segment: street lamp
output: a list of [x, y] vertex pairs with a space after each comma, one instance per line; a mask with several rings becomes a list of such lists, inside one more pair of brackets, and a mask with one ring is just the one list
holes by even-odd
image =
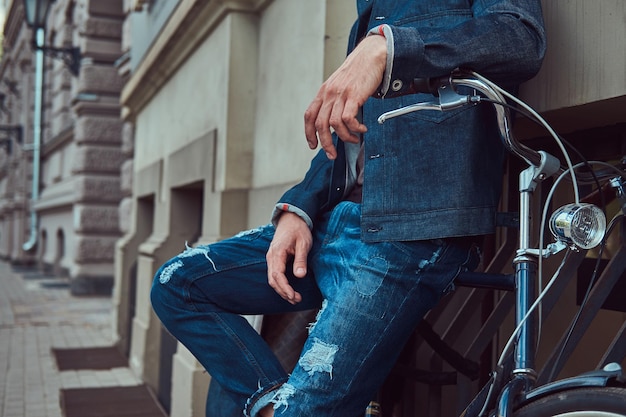
[[81, 58], [80, 49], [76, 47], [60, 48], [50, 47], [44, 46], [45, 32], [46, 21], [50, 7], [54, 0], [24, 0], [25, 15], [26, 23], [35, 33], [35, 39], [34, 44], [35, 48], [52, 57], [62, 59], [70, 71], [74, 76], [78, 75], [80, 67], [80, 60]]
[[26, 21], [29, 26], [36, 28], [45, 27], [46, 20], [49, 10], [51, 3], [52, 5], [53, 0], [24, 0], [25, 13], [26, 17]]

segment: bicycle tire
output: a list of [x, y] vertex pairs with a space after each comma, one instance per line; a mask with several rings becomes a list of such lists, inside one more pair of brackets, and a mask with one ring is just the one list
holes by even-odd
[[524, 405], [513, 413], [514, 417], [626, 417], [626, 388], [616, 387], [582, 387], [551, 394]]

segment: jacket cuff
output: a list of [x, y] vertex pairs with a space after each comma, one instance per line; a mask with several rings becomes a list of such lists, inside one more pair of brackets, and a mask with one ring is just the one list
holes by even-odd
[[271, 219], [271, 223], [276, 227], [280, 215], [284, 212], [290, 212], [295, 214], [303, 220], [312, 231], [313, 227], [313, 224], [311, 219], [308, 214], [299, 208], [290, 204], [284, 203], [278, 203], [274, 208]]
[[382, 36], [386, 39], [387, 50], [386, 67], [381, 84], [378, 90], [374, 95], [379, 98], [384, 98], [390, 90], [397, 86], [397, 84], [393, 84], [391, 80], [392, 79], [394, 56], [394, 36], [390, 26], [385, 24], [372, 28], [367, 34], [367, 36], [375, 35]]
[[388, 50], [386, 70], [380, 89], [379, 93], [374, 96], [381, 98], [388, 98], [395, 97], [412, 92], [412, 83], [417, 74], [420, 74], [421, 68], [423, 64], [425, 44], [420, 35], [415, 29], [403, 27], [400, 27], [384, 24], [374, 28], [368, 32], [368, 35], [374, 34], [386, 36]]

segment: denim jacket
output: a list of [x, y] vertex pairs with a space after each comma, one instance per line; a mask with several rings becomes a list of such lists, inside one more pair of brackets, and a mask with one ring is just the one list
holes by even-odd
[[[364, 180], [362, 196], [361, 238], [365, 241], [402, 241], [491, 234], [495, 225], [495, 212], [500, 196], [504, 151], [498, 133], [493, 110], [489, 104], [474, 105], [448, 112], [422, 111], [389, 120], [381, 125], [375, 120], [384, 112], [420, 101], [433, 100], [428, 94], [402, 95], [415, 78], [441, 76], [457, 68], [471, 69], [510, 89], [535, 75], [540, 67], [546, 47], [540, 0], [357, 0], [358, 19], [352, 28], [348, 52], [372, 29], [384, 24], [388, 47], [388, 63], [380, 98], [371, 98], [363, 106], [363, 122], [369, 128], [364, 136]], [[315, 157], [304, 179], [281, 197], [276, 209], [296, 212], [313, 228], [317, 216], [332, 208], [346, 196], [352, 186], [343, 142], [337, 141], [338, 158], [331, 162], [321, 150]]]

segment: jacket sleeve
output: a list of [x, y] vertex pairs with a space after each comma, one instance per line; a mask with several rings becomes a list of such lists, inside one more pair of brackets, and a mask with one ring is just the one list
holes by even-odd
[[388, 25], [383, 32], [388, 39], [388, 48], [392, 56], [387, 65], [387, 84], [393, 91], [381, 91], [381, 96], [390, 93], [397, 95], [409, 90], [412, 79], [441, 76], [457, 68], [465, 68], [473, 70], [502, 85], [516, 85], [533, 77], [539, 71], [546, 49], [546, 41], [540, 0], [474, 0], [472, 7], [473, 17], [454, 27], [434, 27], [422, 28]]
[[271, 222], [275, 225], [282, 212], [287, 211], [295, 213], [304, 220], [311, 230], [316, 217], [321, 213], [328, 210], [338, 203], [346, 192], [346, 162], [343, 142], [338, 140], [336, 134], [333, 133], [333, 138], [337, 151], [337, 157], [334, 161], [328, 159], [323, 149], [320, 149], [314, 158], [303, 180], [285, 192], [276, 205], [272, 213]]

